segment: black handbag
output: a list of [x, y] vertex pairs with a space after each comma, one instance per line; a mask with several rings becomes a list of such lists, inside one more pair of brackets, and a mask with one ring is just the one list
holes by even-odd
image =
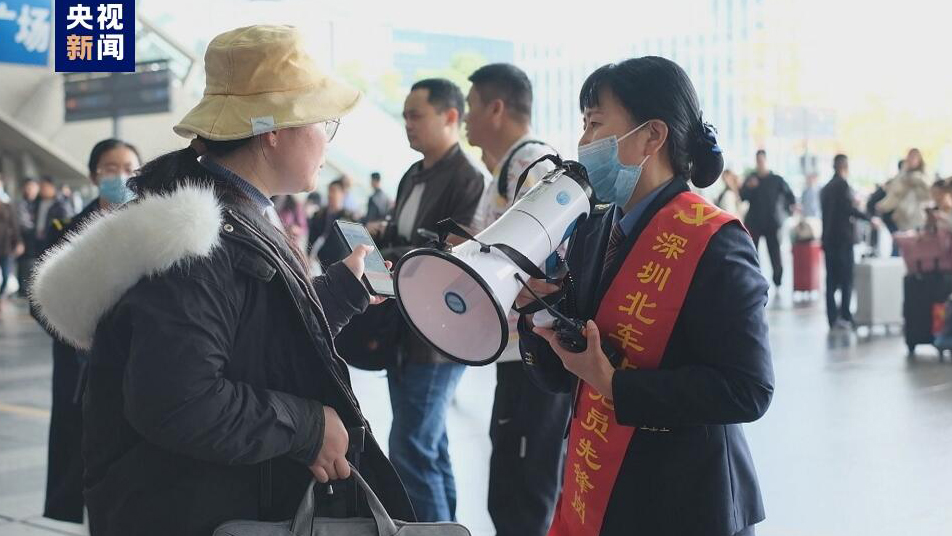
[[354, 316], [335, 338], [335, 345], [342, 358], [350, 365], [362, 370], [377, 371], [395, 368], [400, 364], [400, 343], [404, 332], [408, 329], [394, 299], [389, 299], [381, 304], [369, 307], [364, 313]]

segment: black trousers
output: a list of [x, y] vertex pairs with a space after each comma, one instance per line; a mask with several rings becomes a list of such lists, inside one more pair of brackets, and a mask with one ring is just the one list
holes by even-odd
[[550, 526], [561, 485], [565, 435], [571, 411], [572, 396], [568, 394], [552, 394], [537, 387], [525, 373], [521, 362], [497, 363], [497, 383], [490, 432], [492, 451], [490, 467], [488, 508], [498, 536], [544, 536]]
[[772, 268], [773, 282], [775, 286], [780, 287], [782, 280], [783, 268], [780, 249], [779, 236], [779, 229], [763, 230], [750, 228], [749, 230], [756, 248], [760, 252], [760, 238], [765, 237]]
[[[852, 316], [850, 308], [853, 287], [854, 269], [854, 254], [852, 245], [840, 246], [832, 246], [826, 245], [824, 249], [824, 253], [826, 269], [826, 291], [827, 313], [829, 325], [832, 327], [839, 318], [852, 322]], [[835, 296], [836, 290], [840, 290], [840, 304], [837, 305]]]
[[19, 285], [18, 296], [23, 297], [28, 296], [28, 289], [32, 276], [32, 272], [37, 259], [34, 258], [22, 256], [17, 261], [17, 278]]
[[81, 396], [83, 377], [83, 365], [75, 350], [59, 342], [54, 342], [53, 359], [52, 403], [48, 451], [48, 469], [44, 517], [75, 523], [82, 523], [84, 506], [83, 489], [82, 429], [83, 425]]

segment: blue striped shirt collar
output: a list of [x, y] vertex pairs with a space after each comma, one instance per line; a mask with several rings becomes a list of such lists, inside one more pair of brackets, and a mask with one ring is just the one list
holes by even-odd
[[668, 180], [647, 195], [634, 206], [627, 214], [623, 214], [619, 223], [626, 236], [630, 235], [640, 218], [651, 203], [671, 181]]
[[240, 190], [252, 200], [257, 207], [264, 213], [270, 208], [274, 206], [273, 202], [266, 196], [255, 186], [227, 168], [207, 157], [201, 157], [200, 162], [206, 169], [229, 182]]

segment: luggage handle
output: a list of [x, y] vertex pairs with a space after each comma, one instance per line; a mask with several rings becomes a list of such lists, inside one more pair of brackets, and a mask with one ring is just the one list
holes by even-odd
[[[398, 530], [394, 522], [377, 496], [356, 469], [353, 464], [349, 464], [352, 476], [358, 487], [363, 493], [376, 524], [378, 536], [395, 536]], [[291, 535], [296, 536], [312, 536], [315, 516], [315, 510], [314, 487], [316, 480], [312, 479], [299, 506], [291, 525]]]

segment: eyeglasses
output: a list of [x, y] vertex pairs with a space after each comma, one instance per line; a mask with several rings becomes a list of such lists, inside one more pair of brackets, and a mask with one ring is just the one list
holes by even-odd
[[334, 119], [323, 122], [324, 126], [327, 137], [328, 142], [332, 141], [336, 135], [340, 125], [340, 119]]
[[130, 165], [107, 164], [96, 169], [97, 175], [114, 175], [124, 173], [131, 176], [137, 170]]

